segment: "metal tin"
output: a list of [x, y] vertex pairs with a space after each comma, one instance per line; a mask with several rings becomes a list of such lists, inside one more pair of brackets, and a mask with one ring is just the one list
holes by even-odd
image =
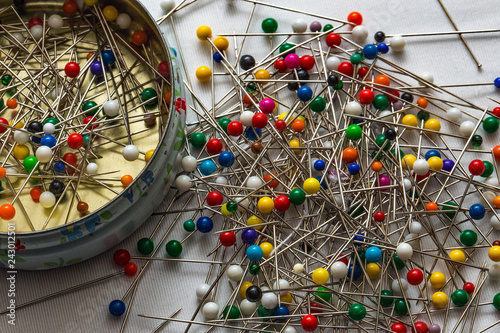
[[[122, 1], [106, 0], [99, 1], [98, 5], [114, 5], [122, 12], [128, 13], [132, 18], [131, 31], [140, 28], [147, 32], [154, 51], [154, 56], [158, 62], [167, 60], [170, 62], [172, 91], [168, 117], [166, 117], [162, 134], [154, 154], [143, 170], [126, 189], [108, 203], [85, 217], [52, 229], [16, 234], [16, 241], [22, 246], [16, 246], [15, 269], [38, 270], [66, 266], [86, 260], [109, 249], [130, 235], [143, 224], [161, 202], [175, 178], [180, 161], [180, 153], [185, 143], [185, 118], [186, 114], [182, 79], [180, 69], [176, 62], [176, 53], [169, 46], [155, 21], [144, 7], [137, 0], [128, 0]], [[26, 13], [62, 13], [62, 1], [27, 1], [25, 7]], [[9, 258], [7, 254], [8, 238], [6, 233], [0, 233], [0, 267], [6, 267]], [[0, 8], [12, 5], [12, 0], [0, 0]]]

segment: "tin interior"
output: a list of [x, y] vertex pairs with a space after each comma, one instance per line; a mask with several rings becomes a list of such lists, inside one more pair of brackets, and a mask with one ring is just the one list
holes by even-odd
[[[99, 1], [99, 6], [112, 5], [117, 7], [120, 12], [128, 13], [132, 19], [132, 24], [128, 30], [114, 31], [125, 41], [130, 41], [132, 33], [137, 30], [141, 29], [147, 32], [148, 36], [148, 47], [151, 49], [148, 55], [156, 66], [161, 61], [168, 61], [171, 69], [172, 65], [167, 45], [154, 20], [143, 6], [136, 1], [117, 1], [109, 0], [107, 1]], [[61, 14], [64, 19], [65, 15], [62, 12], [62, 1], [27, 1], [23, 18], [28, 18], [36, 15], [43, 16], [44, 13], [48, 16], [55, 13]], [[159, 140], [156, 143], [155, 147], [165, 141], [167, 134], [165, 129], [169, 128], [169, 125], [172, 120], [172, 114], [168, 111], [173, 103], [173, 95], [167, 108], [166, 104], [161, 105], [161, 116], [157, 118], [157, 124]], [[46, 229], [21, 233], [24, 235], [37, 234], [54, 231], [77, 223], [84, 218], [90, 217], [86, 216], [79, 219], [75, 219], [69, 223]], [[92, 210], [91, 214], [98, 214], [110, 206], [123, 195], [123, 190], [120, 194], [111, 199], [99, 208]], [[150, 160], [139, 173], [135, 175], [134, 180], [128, 187], [134, 186], [137, 179], [139, 179], [144, 170], [148, 168], [152, 163], [155, 163], [156, 151]], [[15, 16], [13, 10], [4, 10], [0, 15], [1, 22], [7, 22]], [[0, 0], [0, 8], [4, 9], [13, 3], [9, 0]], [[174, 91], [174, 81], [168, 78], [171, 85], [170, 89]], [[163, 92], [158, 92], [159, 97], [163, 96]], [[120, 45], [126, 48], [130, 46], [125, 45]]]

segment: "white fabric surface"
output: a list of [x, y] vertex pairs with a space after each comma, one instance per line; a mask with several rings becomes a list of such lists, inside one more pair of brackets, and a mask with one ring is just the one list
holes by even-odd
[[[0, 332], [119, 332], [123, 317], [114, 319], [107, 311], [110, 300], [121, 298], [133, 279], [124, 275], [94, 286], [37, 304], [17, 311], [16, 328], [7, 325], [5, 316], [0, 317]], [[479, 72], [458, 36], [408, 38], [404, 53], [386, 55], [390, 59], [416, 73], [429, 72], [434, 75], [436, 84], [475, 82], [490, 82], [500, 74], [500, 63], [497, 58], [500, 53], [499, 33], [484, 35], [470, 35], [465, 37], [483, 66]], [[352, 11], [360, 11], [369, 30], [369, 41], [373, 41], [373, 34], [380, 29], [388, 34], [414, 32], [452, 31], [453, 28], [436, 0], [405, 1], [401, 0], [375, 1], [341, 1], [319, 0], [309, 1], [287, 0], [274, 0], [276, 4], [343, 19]], [[151, 332], [161, 321], [139, 318], [136, 314], [147, 314], [167, 316], [179, 308], [184, 308], [176, 318], [189, 319], [198, 304], [194, 289], [205, 280], [207, 266], [194, 264], [153, 263], [141, 281], [125, 332]], [[174, 15], [175, 25], [180, 36], [188, 70], [196, 90], [206, 105], [210, 105], [210, 86], [197, 83], [193, 72], [199, 65], [209, 65], [210, 54], [208, 44], [198, 41], [195, 32], [199, 25], [209, 25], [214, 33], [243, 32], [252, 5], [243, 1], [199, 0], [194, 4]], [[87, 281], [103, 276], [118, 270], [111, 257], [115, 249], [124, 248], [135, 254], [137, 240], [150, 234], [159, 217], [154, 217], [129, 239], [106, 253], [80, 264], [66, 268], [36, 272], [20, 272], [17, 276], [17, 302], [21, 303]], [[474, 2], [462, 0], [445, 0], [444, 2], [460, 29], [498, 28], [498, 1], [486, 0]], [[267, 17], [276, 17], [280, 26], [279, 31], [291, 31], [290, 25], [295, 18], [301, 17], [310, 23], [312, 19], [304, 15], [258, 6], [249, 31], [260, 32], [260, 22]], [[197, 234], [184, 244], [183, 258], [195, 258], [204, 259], [212, 247], [215, 236]], [[480, 105], [491, 108], [496, 105], [485, 96], [500, 98], [499, 93], [491, 86], [453, 89], [467, 99], [473, 99]], [[244, 53], [260, 54], [268, 49], [266, 37], [247, 40]], [[483, 328], [500, 319], [498, 312], [487, 311], [477, 319], [476, 329]], [[156, 18], [162, 14], [158, 0], [141, 0]], [[0, 307], [5, 309], [6, 295], [5, 272], [0, 273]], [[498, 284], [488, 283], [481, 300], [488, 301], [500, 289]], [[180, 332], [186, 325], [178, 323], [169, 323], [162, 332]], [[174, 42], [169, 21], [160, 26], [170, 42]], [[185, 233], [180, 225], [173, 229], [171, 238], [181, 239]], [[192, 331], [205, 331], [204, 327], [195, 326]], [[222, 279], [221, 290], [228, 289], [226, 282]], [[182, 202], [175, 202], [173, 208], [181, 208]], [[234, 44], [231, 38], [230, 52], [234, 54]], [[328, 21], [317, 19], [324, 25]], [[452, 315], [451, 323], [458, 317]], [[189, 215], [179, 219], [183, 222]]]

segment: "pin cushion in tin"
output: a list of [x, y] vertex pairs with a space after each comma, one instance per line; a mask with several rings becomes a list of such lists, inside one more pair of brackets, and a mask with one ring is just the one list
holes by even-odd
[[75, 1], [17, 1], [10, 1], [0, 1], [0, 98], [0, 264], [9, 267], [15, 262], [15, 269], [44, 269], [69, 265], [85, 260], [110, 248], [134, 232], [150, 215], [163, 198], [174, 179], [185, 139], [184, 125], [186, 109], [180, 72], [175, 59], [175, 50], [170, 48], [152, 17], [138, 1], [88, 1], [80, 8]]

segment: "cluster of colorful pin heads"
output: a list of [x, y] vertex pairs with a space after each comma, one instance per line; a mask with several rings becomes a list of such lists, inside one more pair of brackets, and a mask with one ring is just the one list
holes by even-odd
[[[292, 24], [293, 34], [304, 34], [306, 41], [293, 44], [273, 36], [272, 55], [261, 61], [239, 50], [237, 59], [231, 59], [229, 39], [222, 35], [212, 40], [212, 30], [204, 25], [196, 31], [197, 37], [211, 46], [210, 56], [219, 70], [226, 70], [235, 84], [234, 104], [213, 101], [217, 109], [200, 111], [193, 107], [200, 119], [189, 130], [189, 153], [180, 163], [184, 172], [175, 181], [178, 197], [196, 198], [203, 205], [185, 213], [192, 216], [182, 223], [186, 232], [208, 238], [213, 233], [218, 243], [211, 254], [223, 249], [224, 254], [218, 275], [211, 274], [195, 291], [206, 324], [256, 324], [258, 329], [292, 333], [299, 327], [306, 331], [339, 327], [353, 329], [372, 329], [377, 325], [390, 332], [438, 332], [450, 330], [450, 324], [432, 314], [443, 311], [468, 311], [478, 304], [482, 286], [500, 277], [500, 265], [470, 260], [483, 248], [488, 248], [488, 261], [500, 261], [500, 241], [490, 242], [487, 236], [500, 228], [496, 209], [500, 208], [499, 185], [494, 173], [500, 160], [500, 147], [485, 149], [479, 128], [487, 135], [497, 132], [499, 111], [469, 107], [447, 95], [436, 98], [429, 91], [436, 87], [431, 74], [415, 75], [386, 60], [383, 65], [374, 61], [391, 50], [399, 52], [405, 48], [405, 38], [396, 36], [385, 45], [385, 33], [377, 32], [373, 44], [362, 44], [368, 35], [359, 13], [351, 13], [347, 20], [353, 27], [349, 34], [342, 34], [339, 27], [297, 21]], [[166, 237], [165, 251], [157, 251], [168, 258], [182, 258], [184, 241], [190, 242], [188, 235], [183, 242]], [[137, 250], [144, 255], [156, 253], [152, 236], [139, 240]], [[233, 292], [227, 301], [219, 298], [216, 294], [226, 275]], [[269, 17], [260, 24], [265, 35], [278, 32], [278, 21]], [[194, 73], [198, 80], [204, 82], [218, 79], [206, 65]], [[467, 281], [461, 273], [467, 270], [474, 272], [475, 282]], [[500, 298], [499, 294], [493, 298], [493, 307], [500, 309]], [[491, 222], [484, 227], [479, 222], [488, 214]], [[449, 136], [459, 141], [459, 146], [450, 145]], [[470, 158], [475, 153], [484, 154], [482, 159]], [[317, 35], [305, 35], [308, 28]]]
[[[2, 201], [0, 209], [0, 218], [11, 221], [16, 215], [16, 210], [27, 211], [22, 205], [26, 197], [46, 208], [49, 213], [55, 211], [67, 193], [73, 192], [77, 199], [76, 208], [82, 216], [100, 207], [91, 207], [80, 195], [85, 191], [81, 188], [90, 184], [108, 189], [114, 195], [120, 192], [113, 189], [115, 185], [126, 187], [132, 183], [134, 176], [120, 170], [108, 171], [102, 170], [100, 166], [107, 163], [102, 157], [100, 147], [110, 151], [110, 147], [115, 144], [126, 162], [135, 162], [141, 155], [147, 163], [156, 151], [149, 146], [143, 147], [135, 135], [154, 128], [161, 113], [170, 102], [170, 86], [163, 84], [170, 78], [169, 61], [145, 64], [159, 83], [150, 88], [143, 84], [129, 91], [125, 97], [126, 87], [133, 87], [139, 84], [137, 62], [132, 68], [128, 57], [144, 58], [139, 55], [148, 49], [148, 34], [143, 30], [134, 30], [129, 41], [136, 49], [125, 56], [116, 42], [117, 32], [130, 29], [132, 20], [129, 14], [119, 12], [115, 6], [109, 5], [100, 8], [97, 1], [86, 0], [81, 3], [71, 0], [66, 0], [62, 6], [62, 16], [58, 14], [29, 16], [24, 10], [24, 1], [17, 1], [11, 10], [18, 11], [24, 18], [11, 23], [19, 28], [7, 36], [9, 45], [2, 49], [3, 61], [10, 66], [3, 68], [1, 79], [3, 93], [0, 100], [0, 134], [4, 143], [0, 170]], [[25, 47], [31, 48], [43, 38], [48, 56], [57, 47], [60, 54], [55, 66], [35, 61], [38, 54], [35, 46], [29, 55], [23, 55], [24, 64], [20, 64], [15, 54], [22, 54]], [[96, 25], [92, 29], [95, 38], [102, 38], [101, 46], [88, 42], [87, 38], [94, 38], [87, 32], [82, 34], [81, 29], [89, 24], [89, 20], [96, 20]], [[40, 65], [45, 72], [46, 83], [38, 84], [34, 78], [40, 76]], [[104, 179], [103, 175], [122, 171], [122, 177]], [[143, 123], [145, 129], [133, 132], [129, 129], [137, 123]], [[80, 44], [65, 39], [68, 34], [79, 36]], [[141, 109], [144, 114], [130, 113]], [[159, 96], [160, 89], [164, 91], [165, 96]], [[128, 73], [123, 79], [124, 71]]]
[[[125, 250], [121, 249], [114, 252], [113, 257], [113, 261], [118, 265], [124, 267], [124, 271], [125, 275], [130, 276], [134, 276], [137, 272], [138, 269], [135, 263], [130, 262], [131, 258], [130, 253]], [[113, 300], [109, 305], [109, 312], [114, 316], [120, 316], [124, 313], [126, 308], [125, 303], [121, 300]]]

